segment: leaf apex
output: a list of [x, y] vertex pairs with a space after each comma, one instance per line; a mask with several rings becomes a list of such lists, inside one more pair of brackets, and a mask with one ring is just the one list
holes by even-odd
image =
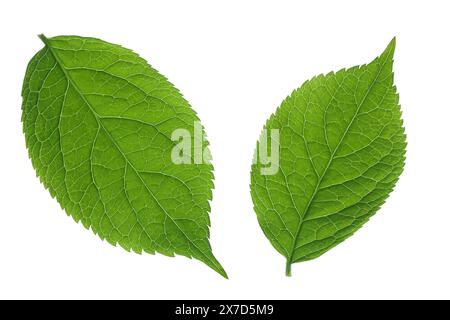
[[396, 46], [396, 37], [394, 36], [384, 51], [381, 55], [381, 57], [384, 57], [390, 60], [393, 60], [393, 58]]
[[220, 263], [217, 259], [213, 259], [217, 262], [217, 266], [212, 267], [212, 269], [216, 271], [218, 273], [223, 277], [228, 280], [229, 278], [227, 273]]
[[227, 280], [229, 280], [229, 278], [225, 270], [222, 270], [224, 271], [219, 274], [221, 275]]

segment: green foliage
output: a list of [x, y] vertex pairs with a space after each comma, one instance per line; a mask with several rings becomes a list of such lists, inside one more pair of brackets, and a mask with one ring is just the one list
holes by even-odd
[[403, 169], [405, 157], [406, 140], [392, 70], [395, 38], [388, 46], [382, 55], [369, 64], [318, 76], [306, 82], [286, 99], [266, 123], [265, 130], [279, 129], [279, 171], [273, 175], [260, 174], [265, 164], [257, 163], [252, 166], [251, 179], [251, 193], [258, 220], [263, 231], [277, 251], [287, 258], [286, 274], [290, 276], [292, 263], [310, 260], [318, 257], [350, 236], [376, 213], [394, 187]]
[[[174, 129], [183, 128], [194, 134], [194, 124], [198, 119], [195, 113], [175, 87], [141, 58], [130, 50], [97, 39], [72, 36], [62, 36], [49, 39], [40, 36], [46, 46], [31, 59], [26, 74], [23, 87], [23, 127], [30, 158], [40, 180], [70, 216], [110, 243], [136, 252], [159, 253], [169, 256], [180, 255], [197, 258], [225, 277], [226, 273], [212, 253], [209, 243], [209, 202], [212, 196], [213, 181], [213, 167], [209, 164], [176, 165], [171, 160], [171, 152], [175, 143], [170, 139]], [[207, 149], [207, 141], [201, 146]]]

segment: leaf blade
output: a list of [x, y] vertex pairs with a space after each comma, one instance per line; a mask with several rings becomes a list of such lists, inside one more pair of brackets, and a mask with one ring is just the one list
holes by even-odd
[[189, 105], [173, 86], [144, 60], [130, 50], [97, 39], [67, 36], [48, 39], [41, 35], [45, 48], [31, 60], [24, 82], [23, 123], [27, 144], [33, 164], [41, 180], [69, 215], [113, 245], [118, 243], [127, 250], [152, 253], [158, 252], [170, 256], [176, 254], [197, 258], [226, 278], [227, 274], [212, 253], [209, 243], [209, 201], [212, 197], [213, 179], [212, 166], [208, 164], [193, 164], [189, 166], [176, 166], [170, 160], [171, 150], [174, 144], [170, 137], [174, 129], [184, 128], [192, 132], [194, 123], [199, 120]]
[[[285, 100], [265, 125], [265, 129], [280, 129], [280, 170], [275, 176], [264, 176], [259, 173], [263, 165], [257, 163], [252, 166], [251, 181], [251, 193], [259, 223], [272, 244], [286, 259], [286, 274], [290, 276], [292, 263], [310, 260], [318, 257], [350, 236], [364, 224], [379, 208], [391, 191], [402, 171], [406, 144], [396, 90], [393, 84], [392, 66], [395, 43], [394, 38], [381, 56], [369, 64], [316, 77], [304, 84]], [[365, 200], [371, 203], [364, 206]]]

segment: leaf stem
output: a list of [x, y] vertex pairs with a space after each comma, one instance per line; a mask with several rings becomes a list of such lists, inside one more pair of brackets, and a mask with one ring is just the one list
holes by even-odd
[[44, 34], [39, 34], [38, 36], [42, 41], [45, 45], [48, 45], [48, 39], [46, 38]]
[[286, 266], [286, 275], [287, 277], [291, 277], [291, 265], [292, 265], [290, 261], [288, 260], [287, 259]]

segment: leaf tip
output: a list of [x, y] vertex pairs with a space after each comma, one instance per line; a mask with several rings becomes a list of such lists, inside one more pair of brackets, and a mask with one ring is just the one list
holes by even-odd
[[206, 265], [226, 279], [229, 279], [227, 274], [224, 268], [223, 267], [210, 250], [206, 255], [202, 255], [202, 257], [194, 257], [206, 264]]
[[393, 50], [391, 51], [395, 51], [396, 43], [396, 36], [394, 36], [388, 45], [387, 49], [388, 48], [389, 50], [389, 48]]
[[223, 267], [219, 264], [218, 266], [209, 266], [220, 275], [227, 280], [229, 280], [229, 279], [228, 275]]
[[394, 36], [384, 51], [381, 56], [384, 57], [389, 58], [387, 59], [393, 60], [393, 58], [396, 46], [396, 37]]
[[223, 277], [228, 280], [229, 279], [228, 275], [225, 270], [220, 264], [219, 262], [219, 266], [218, 268], [214, 268], [216, 272], [217, 272]]
[[229, 278], [225, 270], [223, 270], [223, 272], [219, 273], [227, 280], [229, 280]]
[[393, 44], [395, 47], [396, 41], [396, 36], [394, 36], [391, 41], [390, 44]]

